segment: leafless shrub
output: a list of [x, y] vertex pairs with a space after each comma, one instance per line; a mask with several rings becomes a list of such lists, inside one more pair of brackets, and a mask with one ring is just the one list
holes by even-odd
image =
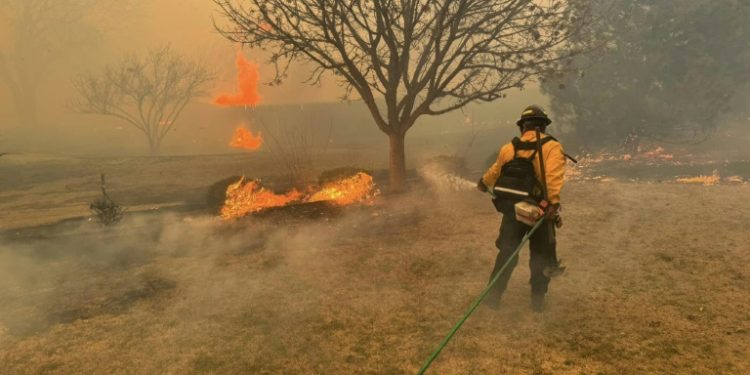
[[102, 225], [109, 226], [118, 223], [122, 218], [126, 209], [116, 203], [111, 199], [106, 191], [105, 175], [101, 174], [101, 186], [102, 196], [90, 204], [90, 209]]
[[282, 165], [285, 170], [289, 182], [293, 187], [304, 188], [314, 181], [317, 174], [315, 162], [321, 155], [325, 154], [331, 136], [332, 128], [332, 123], [326, 132], [322, 132], [320, 128], [310, 124], [304, 123], [289, 125], [276, 121], [275, 125], [262, 124], [263, 133], [267, 141], [266, 146], [277, 164]]

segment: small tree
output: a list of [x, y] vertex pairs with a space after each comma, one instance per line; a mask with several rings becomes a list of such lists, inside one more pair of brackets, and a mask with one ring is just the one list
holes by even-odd
[[577, 52], [566, 43], [586, 24], [587, 1], [575, 0], [338, 0], [247, 0], [215, 0], [231, 25], [219, 30], [230, 40], [273, 51], [271, 61], [278, 69], [274, 83], [280, 83], [292, 62], [299, 59], [312, 63], [315, 67], [310, 78], [310, 83], [319, 83], [324, 73], [329, 72], [339, 79], [346, 89], [347, 97], [353, 92], [365, 103], [378, 127], [390, 139], [390, 183], [394, 190], [402, 189], [405, 178], [405, 134], [423, 115], [440, 115], [463, 107], [474, 101], [492, 101], [506, 96], [502, 93], [511, 88], [520, 88], [534, 76], [560, 70], [567, 59]]
[[98, 73], [87, 74], [76, 81], [75, 86], [81, 97], [75, 104], [76, 109], [83, 113], [106, 115], [118, 118], [130, 124], [146, 135], [151, 152], [157, 153], [165, 137], [173, 127], [180, 114], [190, 100], [205, 93], [205, 89], [213, 79], [213, 75], [201, 64], [188, 61], [176, 54], [168, 46], [149, 51], [144, 57], [130, 56]]

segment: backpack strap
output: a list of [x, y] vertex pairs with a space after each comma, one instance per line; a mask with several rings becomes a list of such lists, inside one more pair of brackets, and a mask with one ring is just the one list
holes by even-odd
[[514, 137], [511, 142], [513, 148], [514, 154], [514, 158], [518, 157], [517, 156], [517, 152], [520, 148], [521, 149], [522, 142], [518, 137]]
[[[555, 141], [559, 143], [559, 141], [555, 138], [553, 136], [549, 136], [548, 134], [548, 136], [542, 139], [542, 145], [550, 141]], [[563, 155], [568, 159], [574, 163], [577, 164], [578, 162], [577, 160], [568, 154], [563, 152]]]
[[514, 150], [514, 159], [519, 158], [517, 154], [518, 150], [532, 150], [534, 151], [530, 157], [526, 158], [521, 158], [529, 161], [533, 160], [536, 155], [536, 150], [535, 143], [522, 141], [518, 137], [514, 137], [511, 142], [513, 146]]
[[521, 150], [536, 150], [536, 142], [529, 142], [519, 141], [519, 143], [516, 148], [516, 149]]
[[[518, 158], [517, 153], [519, 150], [523, 150], [534, 151], [530, 157], [523, 159], [533, 160], [537, 153], [537, 146], [536, 141], [521, 141], [519, 137], [514, 137], [511, 142], [514, 149], [514, 158]], [[545, 136], [547, 137], [542, 138], [542, 146], [551, 141], [559, 142], [556, 138], [550, 135]], [[575, 163], [578, 161], [566, 154], [563, 155]]]

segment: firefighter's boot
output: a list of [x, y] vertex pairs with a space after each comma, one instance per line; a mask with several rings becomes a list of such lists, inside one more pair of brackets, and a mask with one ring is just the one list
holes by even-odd
[[558, 260], [560, 261], [557, 261], [552, 265], [545, 267], [543, 271], [544, 276], [545, 276], [549, 278], [554, 278], [560, 276], [565, 273], [566, 267], [562, 265], [562, 260]]

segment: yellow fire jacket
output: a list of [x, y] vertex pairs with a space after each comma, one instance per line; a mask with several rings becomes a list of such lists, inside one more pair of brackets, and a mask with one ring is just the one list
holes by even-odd
[[[547, 187], [550, 203], [555, 204], [560, 203], [560, 195], [564, 182], [564, 175], [566, 159], [562, 146], [559, 142], [553, 140], [543, 144], [542, 151], [545, 166]], [[482, 179], [483, 183], [490, 189], [495, 185], [496, 181], [500, 176], [502, 166], [514, 158], [514, 148], [512, 143], [507, 143], [500, 148], [496, 162], [487, 170]], [[536, 135], [534, 130], [524, 132], [520, 139], [526, 142], [536, 142]], [[536, 156], [533, 161], [535, 171], [537, 179], [541, 182], [541, 175], [538, 156]], [[519, 150], [517, 154], [521, 157], [528, 158], [535, 152], [533, 150]], [[548, 135], [541, 133], [541, 138], [545, 139]]]

